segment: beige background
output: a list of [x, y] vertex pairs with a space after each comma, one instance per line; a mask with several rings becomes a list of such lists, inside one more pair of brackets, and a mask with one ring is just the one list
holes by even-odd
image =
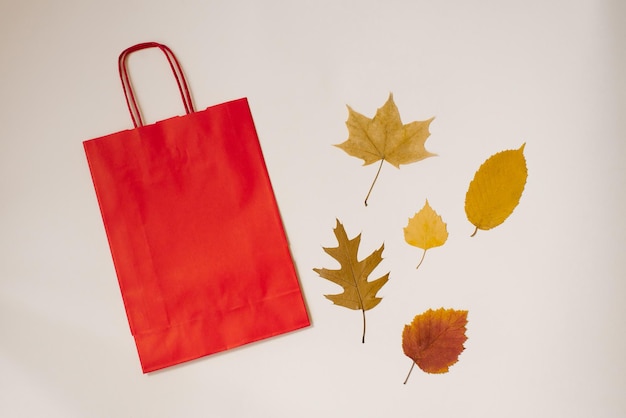
[[[0, 4], [0, 196], [0, 415], [9, 417], [625, 417], [626, 413], [625, 211], [626, 11], [622, 0], [512, 1], [265, 1], [133, 0], [81, 1], [3, 0]], [[116, 70], [117, 55], [131, 44], [153, 40], [169, 44], [183, 64], [198, 108], [248, 96], [313, 321], [312, 328], [150, 375], [142, 375], [126, 320], [81, 141], [131, 127]], [[440, 156], [398, 169], [386, 164], [367, 208], [361, 203], [376, 170], [330, 145], [346, 140], [347, 104], [370, 117], [392, 91], [404, 122], [436, 116], [426, 148]], [[362, 232], [362, 257], [385, 242], [384, 260], [375, 274], [392, 272], [380, 305], [368, 313], [368, 340], [360, 344], [361, 313], [334, 306], [322, 296], [339, 289], [313, 272], [314, 267], [334, 267], [321, 247], [335, 245], [332, 229], [338, 217], [352, 236]], [[489, 155], [504, 149], [517, 148], [525, 141], [530, 178], [518, 209], [500, 228], [469, 238], [472, 229], [463, 212], [463, 197], [474, 172]], [[416, 369], [405, 387], [402, 383], [411, 363], [401, 352], [401, 328], [420, 312], [438, 306], [469, 310], [468, 341], [459, 362], [445, 375], [427, 375]], [[157, 51], [132, 58], [131, 67], [147, 120], [156, 121], [179, 113], [182, 109], [165, 63]], [[429, 251], [421, 269], [414, 271], [420, 252], [404, 243], [401, 229], [426, 199], [447, 221], [450, 237], [446, 246]]]

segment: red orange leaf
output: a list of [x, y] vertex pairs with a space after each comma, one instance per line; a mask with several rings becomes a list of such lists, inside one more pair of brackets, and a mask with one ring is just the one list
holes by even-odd
[[465, 334], [467, 321], [467, 311], [441, 308], [437, 310], [431, 309], [415, 317], [411, 324], [404, 326], [402, 338], [402, 345], [404, 353], [410, 358], [424, 371], [428, 373], [443, 373], [448, 372], [450, 366], [457, 362], [459, 356], [464, 349], [464, 343], [467, 339]]

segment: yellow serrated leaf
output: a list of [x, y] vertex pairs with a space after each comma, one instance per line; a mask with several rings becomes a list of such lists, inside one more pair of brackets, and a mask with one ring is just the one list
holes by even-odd
[[502, 151], [491, 156], [479, 168], [469, 186], [465, 201], [465, 211], [468, 219], [476, 228], [472, 236], [479, 230], [489, 230], [503, 223], [511, 214], [518, 204], [524, 189], [527, 178], [527, 171], [526, 160], [523, 153], [525, 146], [525, 142], [519, 149]]
[[441, 217], [432, 209], [427, 199], [422, 209], [409, 219], [408, 224], [404, 229], [404, 236], [407, 243], [413, 246], [420, 248], [424, 250], [422, 257], [417, 267], [418, 269], [421, 264], [428, 249], [441, 246], [445, 243], [448, 237], [447, 225], [443, 221]]

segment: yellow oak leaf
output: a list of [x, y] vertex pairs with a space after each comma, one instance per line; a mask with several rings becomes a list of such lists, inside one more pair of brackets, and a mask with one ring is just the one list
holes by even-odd
[[397, 168], [402, 164], [413, 163], [435, 155], [425, 149], [425, 142], [430, 135], [429, 126], [434, 117], [424, 121], [416, 121], [406, 124], [402, 123], [398, 109], [393, 99], [393, 95], [391, 93], [386, 103], [378, 109], [375, 116], [371, 119], [355, 111], [348, 105], [349, 116], [346, 123], [350, 135], [345, 142], [335, 145], [350, 155], [362, 159], [365, 166], [380, 160], [380, 164], [377, 173], [365, 199], [365, 206], [385, 160]]
[[466, 330], [468, 311], [441, 308], [437, 310], [430, 309], [419, 315], [415, 316], [411, 324], [405, 325], [402, 335], [402, 347], [405, 354], [414, 361], [404, 383], [406, 384], [415, 364], [425, 372], [434, 374], [445, 373], [449, 371], [449, 367], [457, 362], [459, 356], [464, 349], [464, 344], [467, 339], [465, 334]]
[[423, 261], [427, 250], [435, 247], [442, 246], [446, 241], [448, 237], [447, 226], [443, 221], [440, 215], [432, 209], [427, 199], [422, 209], [409, 219], [408, 224], [404, 229], [404, 236], [407, 243], [413, 246], [423, 249], [422, 256], [416, 268], [419, 268]]
[[377, 293], [388, 280], [389, 273], [373, 281], [367, 281], [368, 277], [382, 260], [382, 253], [384, 249], [384, 243], [375, 251], [364, 259], [359, 261], [358, 256], [361, 234], [357, 235], [355, 238], [349, 239], [343, 225], [337, 219], [334, 233], [338, 242], [338, 247], [323, 247], [324, 251], [340, 263], [341, 268], [333, 270], [324, 268], [313, 268], [314, 271], [324, 278], [343, 287], [343, 293], [324, 296], [337, 305], [356, 310], [361, 310], [363, 319], [363, 331], [362, 342], [365, 342], [365, 332], [366, 328], [365, 311], [373, 308], [379, 304], [382, 298], [376, 296]]
[[507, 150], [494, 154], [481, 165], [470, 184], [465, 199], [465, 211], [468, 219], [476, 228], [472, 236], [479, 230], [489, 230], [503, 223], [512, 213], [517, 206], [524, 190], [527, 178], [527, 171], [526, 160], [523, 153], [525, 146], [525, 142], [518, 150]]

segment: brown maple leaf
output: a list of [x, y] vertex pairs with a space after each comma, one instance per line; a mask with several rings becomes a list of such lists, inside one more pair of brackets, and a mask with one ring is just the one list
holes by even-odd
[[323, 247], [324, 251], [340, 263], [341, 268], [336, 270], [314, 268], [313, 270], [322, 277], [343, 287], [343, 293], [324, 296], [335, 304], [354, 310], [361, 310], [363, 318], [363, 333], [362, 340], [364, 344], [366, 326], [365, 311], [373, 308], [379, 304], [382, 298], [375, 295], [388, 280], [389, 273], [373, 281], [368, 281], [367, 278], [382, 260], [382, 253], [384, 249], [384, 242], [378, 249], [361, 261], [358, 260], [358, 250], [361, 237], [360, 233], [354, 239], [349, 239], [342, 224], [337, 219], [334, 233], [338, 242], [338, 247]]
[[415, 317], [410, 325], [405, 325], [402, 336], [402, 345], [404, 353], [414, 361], [404, 383], [406, 384], [415, 363], [424, 371], [428, 373], [447, 373], [450, 366], [457, 362], [459, 356], [464, 349], [464, 343], [467, 339], [466, 335], [467, 311], [441, 308], [435, 311], [431, 309]]
[[402, 123], [398, 109], [394, 102], [392, 93], [386, 103], [378, 109], [375, 116], [371, 119], [355, 111], [348, 105], [349, 116], [346, 122], [349, 133], [348, 139], [342, 143], [335, 145], [347, 153], [364, 161], [364, 165], [368, 165], [380, 160], [380, 164], [377, 173], [365, 199], [365, 206], [385, 160], [397, 168], [402, 164], [409, 164], [436, 155], [425, 150], [425, 142], [430, 135], [429, 126], [434, 117], [424, 121], [416, 121], [406, 124]]

